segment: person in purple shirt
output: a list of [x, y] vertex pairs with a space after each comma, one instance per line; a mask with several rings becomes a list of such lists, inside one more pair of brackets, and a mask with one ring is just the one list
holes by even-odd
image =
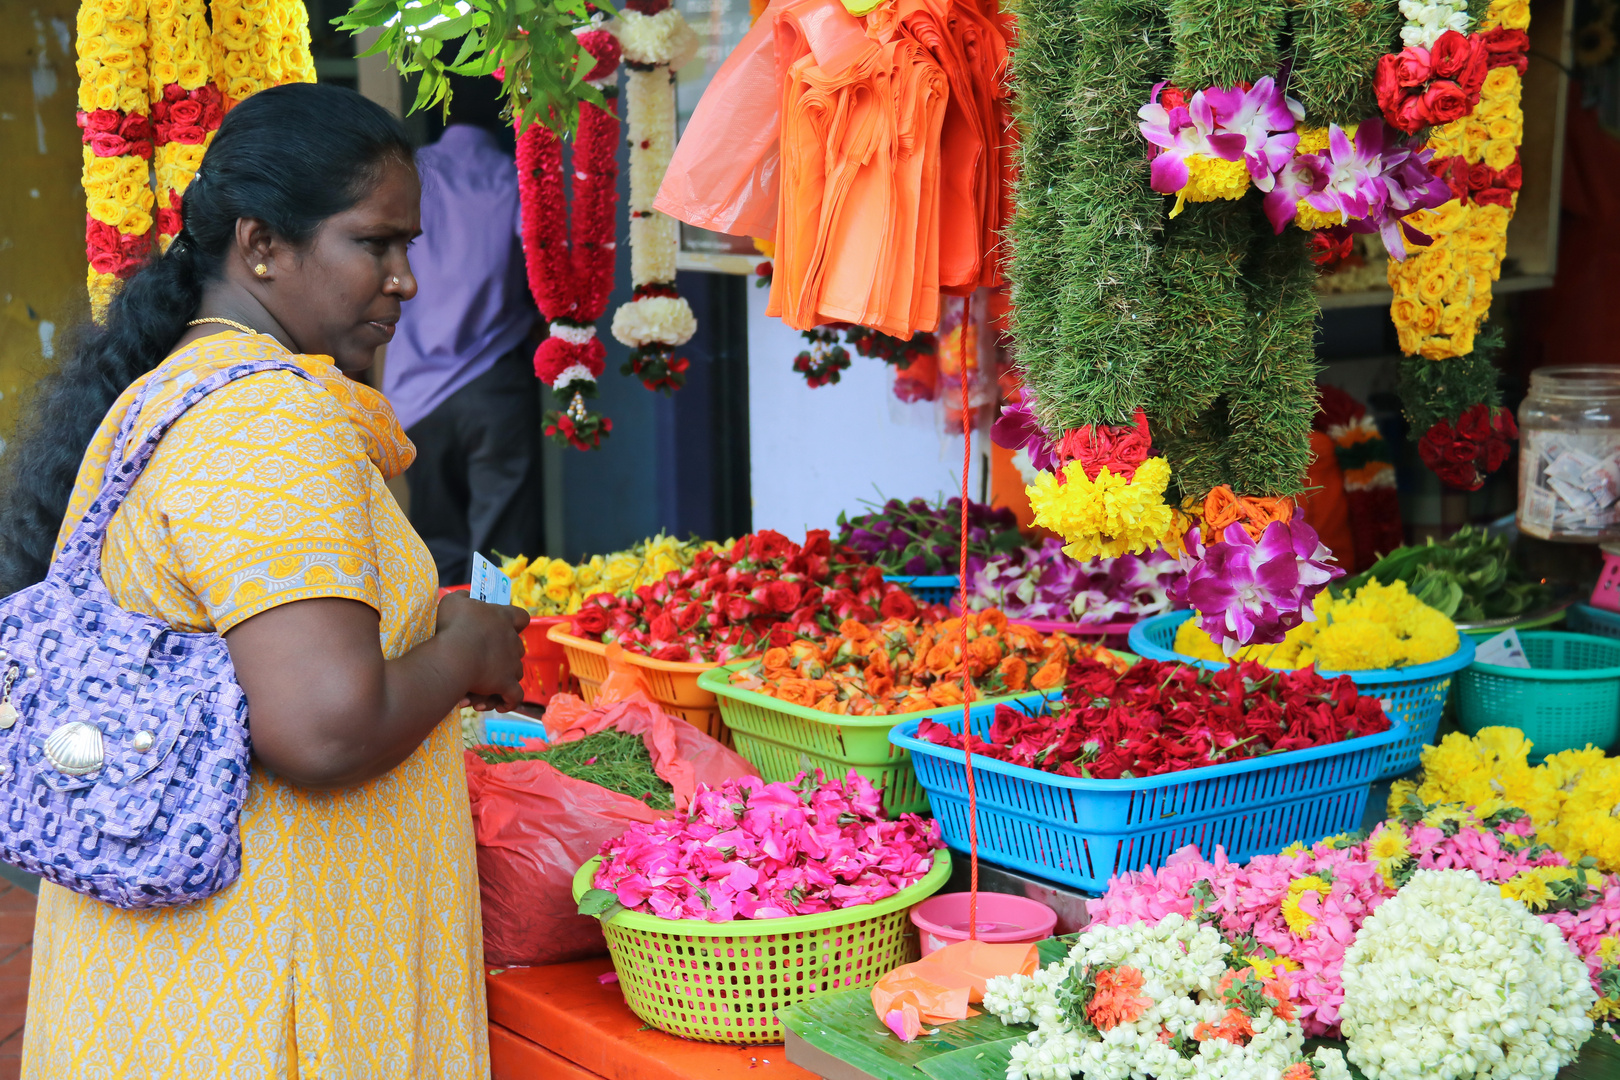
[[472, 552], [534, 555], [542, 552], [542, 508], [540, 496], [540, 384], [532, 369], [533, 340], [539, 317], [528, 288], [520, 240], [520, 214], [516, 170], [501, 112], [496, 79], [459, 79], [452, 95], [448, 125], [439, 140], [416, 153], [422, 183], [421, 234], [410, 255], [419, 288], [416, 298], [405, 303], [395, 337], [386, 350], [382, 388], [418, 453], [405, 475], [409, 489], [409, 519], [435, 558], [441, 585], [465, 584], [470, 578]]

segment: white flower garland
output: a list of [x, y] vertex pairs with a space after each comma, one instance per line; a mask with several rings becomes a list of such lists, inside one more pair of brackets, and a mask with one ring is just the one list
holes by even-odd
[[[1082, 934], [1067, 958], [1032, 975], [989, 979], [983, 998], [984, 1007], [1007, 1024], [1036, 1024], [1036, 1031], [1011, 1049], [1007, 1080], [1066, 1080], [1082, 1072], [1087, 1080], [1129, 1080], [1136, 1076], [1159, 1080], [1247, 1079], [1279, 1076], [1292, 1065], [1305, 1061], [1302, 1030], [1297, 1020], [1283, 1020], [1267, 1006], [1249, 1018], [1254, 1032], [1244, 1045], [1218, 1036], [1197, 1040], [1194, 1032], [1201, 1024], [1220, 1025], [1230, 1009], [1220, 992], [1230, 948], [1217, 931], [1173, 914], [1154, 926], [1141, 922], [1117, 926], [1099, 926]], [[1130, 967], [1141, 974], [1140, 996], [1148, 1001], [1135, 1020], [1121, 1021], [1102, 1032], [1076, 1027], [1073, 994], [1089, 972]], [[1338, 1051], [1322, 1050], [1307, 1062], [1320, 1080], [1348, 1080], [1348, 1069]], [[1174, 1043], [1190, 1048], [1186, 1057]]]
[[583, 383], [594, 383], [595, 378], [589, 367], [583, 364], [573, 364], [559, 372], [551, 388], [555, 392], [561, 394], [565, 388], [576, 382]]
[[628, 66], [625, 106], [629, 143], [629, 188], [631, 279], [637, 295], [616, 311], [610, 329], [617, 340], [635, 350], [626, 372], [641, 375], [648, 386], [679, 386], [686, 361], [672, 361], [672, 350], [690, 341], [698, 325], [688, 302], [674, 293], [680, 225], [652, 206], [674, 150], [676, 110], [674, 71], [692, 57], [700, 42], [678, 9], [670, 5], [651, 15], [625, 7], [613, 25]]
[[585, 345], [596, 336], [596, 329], [594, 324], [581, 326], [569, 325], [558, 322], [549, 323], [549, 334], [575, 346]]
[[1585, 967], [1556, 928], [1533, 915], [1522, 903], [1502, 898], [1499, 887], [1482, 882], [1472, 871], [1422, 871], [1365, 921], [1344, 957], [1342, 1023], [1350, 1058], [1371, 1080], [1536, 1080], [1551, 1080], [1562, 1066], [1574, 1060], [1593, 1027], [1586, 1011], [1597, 1001]]
[[1429, 49], [1443, 33], [1449, 30], [1465, 35], [1468, 31], [1469, 23], [1466, 0], [1434, 0], [1427, 2], [1420, 0], [1400, 0], [1398, 8], [1408, 22], [1401, 32], [1402, 45], [1407, 47], [1418, 46]]

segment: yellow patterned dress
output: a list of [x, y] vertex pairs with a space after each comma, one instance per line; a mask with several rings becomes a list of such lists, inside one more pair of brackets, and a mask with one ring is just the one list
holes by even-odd
[[[190, 1078], [364, 1080], [488, 1077], [487, 1026], [474, 847], [457, 728], [446, 722], [401, 766], [364, 786], [336, 792], [303, 791], [256, 769], [241, 820], [243, 862], [240, 880], [211, 899], [170, 910], [123, 911], [46, 883], [38, 907], [22, 1075], [43, 1080], [186, 1080]], [[119, 603], [189, 631], [224, 630], [276, 605], [310, 597], [351, 597], [379, 610], [383, 652], [396, 658], [433, 634], [437, 580], [432, 559], [384, 486], [415, 455], [384, 398], [340, 374], [326, 357], [297, 356], [319, 385], [284, 371], [247, 376], [208, 396], [173, 426], [110, 526], [103, 561], [104, 580]], [[197, 378], [239, 361], [290, 355], [269, 337], [228, 333], [207, 337], [178, 352], [124, 395], [103, 423], [81, 468], [68, 520], [76, 520], [99, 485], [120, 416], [143, 384], [160, 382], [143, 414], [143, 426]]]

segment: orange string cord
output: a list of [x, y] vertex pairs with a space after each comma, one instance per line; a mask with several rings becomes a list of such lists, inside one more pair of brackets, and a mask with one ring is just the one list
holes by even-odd
[[969, 495], [969, 473], [971, 462], [971, 423], [967, 371], [961, 371], [961, 409], [964, 446], [960, 512], [958, 609], [960, 614], [959, 640], [962, 666], [964, 749], [969, 808], [968, 813], [970, 871], [969, 940], [977, 940], [978, 849], [976, 811], [976, 788], [973, 770], [971, 736], [971, 688], [968, 651], [967, 548], [969, 525], [968, 505]]

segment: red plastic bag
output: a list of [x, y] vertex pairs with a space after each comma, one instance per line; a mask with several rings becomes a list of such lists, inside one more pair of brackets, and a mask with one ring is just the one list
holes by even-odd
[[[540, 760], [490, 765], [468, 751], [466, 768], [479, 871], [486, 962], [501, 967], [565, 962], [606, 952], [598, 920], [578, 914], [571, 881], [578, 868], [597, 854], [602, 844], [635, 824], [670, 816], [632, 798], [565, 775]], [[693, 726], [664, 713], [644, 694], [636, 691], [623, 701], [592, 709], [571, 695], [556, 695], [546, 715], [553, 743], [569, 742], [606, 729], [641, 735], [652, 757], [655, 771], [673, 787], [676, 808], [688, 805], [698, 783], [713, 785], [756, 772], [748, 762]]]

